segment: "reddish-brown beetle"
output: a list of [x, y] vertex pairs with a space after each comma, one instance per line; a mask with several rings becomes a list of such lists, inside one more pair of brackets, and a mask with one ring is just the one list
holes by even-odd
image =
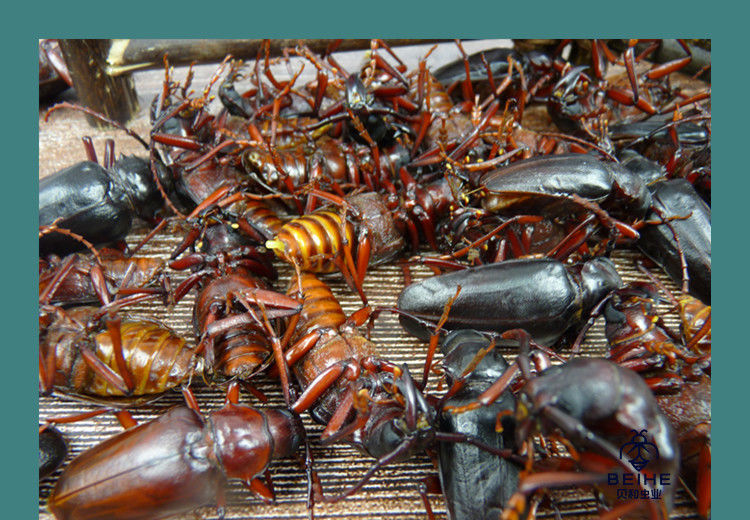
[[273, 500], [273, 491], [257, 477], [265, 474], [272, 460], [293, 454], [306, 437], [299, 416], [283, 409], [257, 409], [237, 404], [238, 395], [237, 384], [231, 384], [224, 407], [205, 415], [201, 414], [192, 395], [186, 392], [187, 407], [175, 407], [156, 419], [125, 431], [82, 453], [67, 466], [48, 501], [49, 508], [58, 520], [90, 520], [114, 518], [132, 520], [160, 518], [189, 511], [215, 502], [222, 512], [225, 503], [224, 484], [226, 478], [239, 478], [254, 492], [266, 500]]

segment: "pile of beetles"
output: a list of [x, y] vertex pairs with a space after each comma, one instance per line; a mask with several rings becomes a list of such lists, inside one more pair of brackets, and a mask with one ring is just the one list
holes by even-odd
[[[493, 49], [463, 57], [432, 71], [426, 67], [427, 56], [411, 71], [383, 40], [374, 40], [360, 70], [347, 71], [336, 61], [336, 40], [320, 55], [300, 44], [277, 59], [262, 53], [251, 64], [225, 58], [207, 84], [193, 89], [191, 72], [179, 82], [167, 64], [163, 89], [150, 106], [151, 130], [147, 139], [109, 120], [143, 145], [144, 155], [116, 158], [111, 140], [100, 163], [90, 139], [83, 139], [88, 158], [39, 181], [39, 394], [96, 403], [94, 410], [76, 417], [41, 417], [39, 478], [57, 472], [46, 506], [56, 519], [163, 518], [214, 505], [224, 515], [227, 481], [237, 479], [265, 502], [275, 500], [270, 470], [275, 459], [296, 457], [307, 478], [307, 513], [356, 494], [384, 468], [426, 452], [435, 457], [439, 478], [424, 484], [421, 494], [430, 519], [429, 493], [443, 493], [448, 519], [521, 519], [555, 508], [554, 489], [594, 490], [598, 512], [610, 518], [669, 518], [678, 491], [689, 496], [699, 517], [710, 518], [711, 251], [710, 84], [687, 88], [679, 78], [707, 76], [710, 65], [693, 64], [694, 43], [676, 39], [677, 57], [655, 61], [664, 41], [564, 40], [548, 45]], [[313, 445], [350, 444], [372, 459], [371, 468], [349, 487], [333, 493], [314, 468]], [[79, 454], [65, 465], [66, 443], [55, 425], [115, 411], [123, 432]], [[385, 358], [369, 334], [383, 314], [397, 316], [405, 332], [423, 340], [419, 372]], [[397, 264], [405, 285], [394, 307], [370, 304], [364, 282], [372, 265]], [[193, 297], [192, 338], [131, 312], [141, 304], [171, 308]], [[182, 391], [184, 402], [139, 425], [130, 414], [170, 391]], [[282, 407], [241, 405], [239, 388], [263, 402], [260, 379], [272, 380], [284, 396]], [[611, 258], [623, 250], [636, 251], [641, 281], [625, 283]], [[227, 395], [224, 407], [205, 413], [190, 388], [199, 382]], [[607, 349], [599, 356], [582, 355], [582, 346], [596, 320], [603, 320]], [[154, 239], [179, 233], [168, 261], [138, 253]], [[327, 281], [342, 279], [362, 306], [348, 317]], [[65, 102], [51, 110], [82, 110], [106, 122], [107, 117]], [[149, 226], [138, 243], [125, 243], [135, 226]], [[302, 418], [306, 414], [324, 429], [309, 436]], [[413, 282], [410, 271], [427, 267], [436, 274]], [[270, 66], [287, 65], [289, 76], [279, 80]], [[677, 328], [664, 320], [665, 309], [680, 316]], [[316, 71], [312, 81], [298, 80], [304, 67]], [[427, 384], [438, 373], [440, 386]]]

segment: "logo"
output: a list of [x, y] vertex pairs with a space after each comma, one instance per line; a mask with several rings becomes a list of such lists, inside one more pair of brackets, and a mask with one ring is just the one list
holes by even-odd
[[661, 499], [666, 485], [671, 485], [671, 474], [665, 473], [641, 472], [651, 462], [659, 459], [659, 451], [656, 445], [646, 437], [647, 429], [638, 431], [632, 430], [633, 434], [631, 438], [621, 446], [619, 457], [621, 461], [627, 461], [635, 470], [637, 474], [632, 474], [628, 471], [615, 473], [608, 473], [608, 484], [612, 486], [619, 486], [616, 491], [618, 500], [649, 499]]
[[659, 458], [659, 452], [657, 447], [654, 443], [649, 441], [646, 436], [647, 430], [644, 429], [639, 432], [635, 430], [632, 430], [634, 434], [628, 443], [623, 444], [620, 450], [620, 460], [624, 460], [623, 456], [627, 457], [627, 461], [632, 465], [635, 470], [640, 472], [651, 460]]

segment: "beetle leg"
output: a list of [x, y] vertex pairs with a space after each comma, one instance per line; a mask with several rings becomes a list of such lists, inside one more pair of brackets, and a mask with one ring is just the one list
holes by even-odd
[[227, 389], [226, 399], [225, 406], [236, 405], [239, 401], [239, 385], [236, 381], [232, 381], [229, 385]]
[[[381, 170], [380, 151], [379, 147], [372, 138], [359, 117], [347, 105], [346, 108], [347, 111], [355, 128], [360, 135], [366, 142], [370, 148], [372, 154], [375, 175], [379, 182], [382, 174]], [[367, 186], [372, 190], [374, 190], [375, 186]]]
[[479, 439], [467, 434], [458, 433], [436, 432], [435, 439], [440, 442], [466, 443], [493, 454], [499, 457], [514, 460], [518, 463], [520, 463], [524, 460], [511, 449], [499, 449], [483, 442]]
[[244, 482], [247, 487], [262, 500], [267, 504], [271, 504], [275, 503], [275, 496], [272, 489], [270, 488], [258, 478], [257, 478]]
[[[343, 255], [337, 255], [334, 259], [334, 263], [338, 268], [342, 274], [350, 289], [354, 290], [359, 294], [364, 306], [368, 306], [368, 301], [363, 289], [361, 281], [357, 279], [357, 270], [353, 262], [351, 245], [348, 240], [342, 234], [344, 243], [342, 245]], [[345, 226], [345, 221], [341, 224]]]
[[313, 112], [317, 115], [319, 115], [320, 110], [323, 98], [325, 94], [326, 88], [328, 84], [328, 75], [321, 70], [318, 70], [317, 75], [317, 82], [315, 98], [313, 109]]
[[109, 138], [105, 140], [105, 152], [103, 162], [103, 167], [108, 170], [114, 166], [115, 160], [115, 143], [113, 139]]
[[[53, 417], [45, 419], [46, 425], [53, 424], [67, 424], [77, 422], [101, 415], [113, 410], [106, 408], [100, 408], [95, 410], [76, 414], [68, 416], [57, 417]], [[40, 432], [47, 428], [45, 426], [40, 428]]]
[[633, 94], [633, 101], [636, 105], [639, 100], [639, 89], [638, 80], [635, 71], [635, 60], [634, 49], [635, 41], [631, 41], [631, 43], [624, 53], [623, 58], [626, 70]]
[[684, 40], [678, 39], [677, 41], [686, 53], [687, 56], [673, 60], [669, 62], [661, 64], [653, 68], [646, 73], [646, 77], [649, 79], [657, 79], [666, 76], [687, 66], [692, 61], [692, 53], [689, 47]]
[[93, 144], [92, 138], [89, 136], [82, 136], [82, 141], [86, 155], [89, 161], [99, 164], [95, 148]]
[[[257, 288], [249, 288], [238, 292], [237, 295], [247, 299], [257, 304], [261, 304], [276, 308], [289, 310], [290, 312], [283, 315], [290, 315], [300, 310], [301, 306], [300, 302], [290, 297], [278, 292]], [[276, 313], [275, 318], [283, 314]]]
[[592, 67], [594, 74], [598, 80], [603, 80], [604, 78], [606, 63], [606, 55], [603, 51], [602, 47], [605, 43], [600, 40], [593, 38], [591, 47]]
[[450, 310], [453, 304], [458, 297], [462, 287], [458, 284], [455, 294], [445, 304], [441, 317], [438, 321], [430, 338], [429, 346], [424, 365], [423, 375], [420, 387], [422, 389], [426, 388], [430, 370], [432, 368], [432, 364], [435, 352], [437, 348], [439, 338], [439, 334], [449, 316]]
[[254, 303], [260, 307], [262, 321], [258, 318], [250, 302], [241, 295], [237, 294], [237, 299], [246, 307], [247, 311], [267, 332], [272, 345], [272, 350], [277, 367], [283, 367], [283, 371], [280, 368], [279, 375], [286, 404], [290, 407], [293, 396], [293, 389], [291, 388], [289, 366], [286, 361], [280, 341], [271, 325], [263, 303], [255, 298]]
[[346, 392], [345, 396], [321, 434], [321, 443], [328, 444], [335, 442], [339, 439], [347, 437], [365, 426], [370, 417], [370, 413], [369, 409], [364, 411], [359, 410], [354, 420], [349, 424], [343, 427], [343, 423], [355, 407], [354, 398], [354, 389], [350, 392]]
[[125, 395], [130, 394], [130, 389], [123, 379], [121, 375], [117, 373], [102, 361], [87, 347], [81, 347], [80, 350], [81, 355], [84, 361], [94, 372], [117, 390]]
[[357, 327], [362, 325], [369, 320], [373, 313], [373, 311], [370, 306], [366, 306], [357, 310], [348, 317], [345, 323], [346, 326], [353, 326]]
[[698, 512], [703, 518], [708, 518], [710, 513], [711, 501], [711, 449], [710, 442], [706, 442], [701, 449], [699, 457], [699, 468], [697, 478], [697, 488], [696, 488]]
[[59, 286], [73, 268], [77, 257], [71, 254], [65, 261], [62, 266], [59, 267], [52, 279], [40, 294], [39, 297], [39, 305], [42, 306], [48, 304], [51, 299], [54, 295]]
[[134, 427], [138, 424], [129, 411], [123, 409], [115, 411], [115, 415], [118, 421], [125, 430], [130, 429]]
[[44, 395], [48, 395], [53, 391], [56, 368], [56, 349], [53, 345], [46, 357], [43, 355], [41, 347], [39, 353], [39, 368], [40, 392]]
[[93, 264], [90, 270], [90, 279], [95, 292], [103, 305], [111, 303], [112, 299], [107, 286], [104, 272], [99, 264]]
[[611, 87], [606, 90], [607, 97], [618, 103], [625, 105], [634, 105], [642, 111], [650, 115], [655, 115], [658, 111], [654, 106], [645, 99], [641, 97], [639, 99], [631, 90], [621, 89]]
[[345, 393], [343, 397], [321, 435], [321, 442], [334, 442], [330, 437], [334, 436], [338, 437], [337, 432], [339, 432], [342, 425], [354, 407], [354, 402], [353, 391]]
[[354, 379], [355, 375], [359, 373], [360, 367], [351, 361], [343, 361], [330, 366], [319, 374], [291, 407], [294, 412], [299, 413], [310, 408], [341, 376], [348, 373], [348, 379]]
[[[206, 331], [201, 337], [196, 347], [195, 354], [197, 356], [202, 354], [204, 363], [204, 372], [213, 373], [216, 361], [215, 357], [214, 340], [213, 341], [214, 335]], [[209, 316], [206, 321], [207, 325], [209, 325], [216, 320], [215, 316]]]
[[471, 148], [479, 137], [481, 133], [489, 123], [491, 119], [497, 112], [499, 108], [499, 103], [496, 99], [488, 108], [487, 111], [479, 123], [448, 156], [452, 159], [457, 160], [463, 157], [466, 152]]
[[357, 483], [335, 497], [325, 499], [325, 501], [335, 503], [355, 493], [362, 488], [367, 481], [382, 467], [400, 458], [403, 454], [407, 453], [412, 449], [412, 445], [416, 442], [416, 438], [411, 439], [403, 442], [391, 452], [379, 459], [375, 463]]
[[194, 395], [192, 391], [188, 386], [183, 386], [181, 389], [186, 405], [191, 409], [196, 412], [200, 414], [201, 412], [197, 400]]
[[596, 217], [595, 215], [589, 215], [569, 233], [551, 250], [544, 255], [562, 261], [566, 259], [575, 251], [584, 244], [586, 240], [593, 232], [592, 223]]
[[[457, 407], [444, 407], [445, 411], [452, 414], [458, 414], [473, 410], [492, 403], [498, 399], [509, 387], [511, 383], [519, 371], [518, 362], [511, 363], [504, 373], [486, 390], [478, 397], [476, 401]], [[463, 382], [460, 379], [456, 382]]]
[[131, 394], [135, 388], [135, 384], [131, 373], [126, 362], [123, 351], [121, 328], [121, 319], [116, 316], [111, 316], [106, 319], [106, 324], [112, 344], [115, 361], [123, 381], [127, 388], [127, 394]]
[[369, 229], [362, 225], [360, 229], [357, 245], [357, 256], [356, 269], [354, 273], [356, 276], [357, 283], [361, 286], [363, 283], [369, 263], [371, 255], [372, 242]]
[[711, 318], [710, 307], [708, 307], [708, 315], [704, 318], [704, 322], [698, 330], [694, 332], [692, 337], [691, 337], [686, 345], [686, 348], [695, 350], [699, 350], [699, 342], [704, 338], [708, 336], [711, 332]]
[[[464, 387], [466, 379], [486, 355], [495, 348], [496, 344], [495, 338], [493, 337], [486, 348], [479, 349], [475, 356], [467, 365], [460, 377], [456, 378], [451, 386], [444, 396], [441, 398], [439, 408], [442, 409], [444, 404], [449, 398], [453, 396]], [[498, 418], [498, 425], [499, 423], [499, 416]]]
[[[293, 345], [285, 351], [284, 356], [288, 366], [292, 366], [313, 348], [317, 343], [320, 338], [321, 332], [318, 330], [314, 330], [301, 338]], [[268, 373], [272, 377], [276, 375], [277, 368], [273, 367]]]
[[[203, 270], [192, 274], [184, 280], [175, 288], [173, 300], [176, 303], [180, 302], [195, 285], [205, 276], [213, 272], [210, 270]], [[170, 263], [170, 268], [177, 269], [173, 266], [174, 262]], [[183, 259], [177, 262], [182, 262]]]
[[424, 479], [419, 486], [418, 491], [422, 500], [428, 520], [435, 520], [435, 518], [428, 495], [428, 493], [442, 495], [442, 488], [439, 479], [434, 475], [430, 475]]
[[417, 129], [415, 141], [411, 151], [410, 156], [413, 157], [416, 153], [424, 139], [432, 121], [432, 116], [431, 112], [427, 111], [423, 111], [420, 116], [418, 129]]
[[540, 222], [544, 218], [540, 216], [521, 215], [513, 217], [498, 225], [491, 231], [460, 250], [456, 251], [449, 255], [446, 255], [439, 257], [446, 260], [460, 258], [470, 251], [498, 234], [513, 223], [518, 223], [523, 224]]
[[[474, 98], [474, 93], [471, 82], [470, 65], [467, 55], [460, 41], [456, 38], [455, 42], [462, 57], [465, 71], [465, 80], [461, 83], [462, 87], [462, 92], [464, 100], [468, 102], [472, 102]], [[487, 77], [492, 78], [491, 73]]]

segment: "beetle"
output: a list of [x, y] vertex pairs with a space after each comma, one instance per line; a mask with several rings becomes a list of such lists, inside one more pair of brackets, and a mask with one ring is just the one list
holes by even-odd
[[[447, 89], [453, 84], [467, 79], [473, 83], [477, 82], [488, 81], [489, 77], [498, 82], [506, 77], [508, 70], [508, 59], [512, 58], [515, 62], [525, 63], [525, 56], [510, 48], [492, 48], [477, 52], [468, 56], [459, 58], [441, 66], [432, 72], [434, 78]], [[517, 74], [513, 79], [518, 80]]]
[[659, 41], [653, 40], [644, 52], [636, 56], [634, 47], [638, 40], [630, 40], [622, 58], [627, 74], [605, 77], [605, 69], [607, 61], [614, 63], [617, 59], [602, 40], [594, 40], [590, 46], [593, 76], [583, 73], [588, 67], [584, 65], [568, 69], [555, 86], [547, 101], [548, 111], [558, 127], [567, 133], [584, 132], [592, 133], [589, 126], [598, 124], [597, 117], [602, 116], [607, 120], [630, 120], [664, 111], [669, 102], [676, 97], [676, 91], [670, 86], [669, 79], [670, 74], [688, 65], [692, 58], [692, 52], [684, 41], [678, 40], [686, 56], [654, 67], [641, 75], [636, 72], [636, 64], [659, 47]]
[[[504, 393], [490, 405], [458, 414], [448, 412], [444, 408], [460, 407], [473, 401], [493, 384], [508, 368], [508, 364], [500, 353], [492, 347], [492, 341], [486, 336], [474, 330], [462, 330], [449, 333], [441, 344], [441, 349], [445, 355], [442, 362], [450, 390], [441, 400], [441, 410], [437, 421], [439, 432], [458, 433], [472, 436], [497, 449], [515, 449], [514, 422], [509, 414], [515, 407], [515, 399], [510, 391]], [[449, 520], [498, 519], [508, 500], [517, 490], [521, 467], [512, 461], [467, 443], [440, 443], [438, 450], [439, 472]], [[474, 367], [476, 355], [491, 348]], [[497, 431], [498, 416], [502, 417], [502, 431]], [[460, 390], [453, 391], [454, 384], [461, 382]]]
[[504, 167], [487, 172], [480, 178], [480, 184], [488, 193], [482, 200], [482, 206], [492, 212], [543, 211], [555, 213], [565, 212], [579, 204], [571, 200], [573, 195], [597, 204], [617, 218], [622, 217], [632, 221], [645, 215], [651, 204], [651, 197], [646, 185], [640, 177], [616, 163], [602, 161], [589, 154], [561, 154], [520, 160]]
[[[502, 518], [515, 519], [523, 517], [528, 497], [539, 489], [583, 485], [595, 485], [613, 508], [612, 515], [625, 516], [640, 508], [646, 509], [652, 519], [666, 519], [672, 506], [677, 484], [680, 456], [677, 436], [659, 407], [651, 389], [639, 375], [608, 360], [597, 358], [574, 358], [554, 367], [524, 329], [512, 329], [499, 334], [496, 340], [511, 340], [518, 343], [521, 351], [510, 367], [473, 402], [445, 410], [456, 414], [491, 404], [505, 393], [520, 371], [522, 379], [514, 411], [516, 446], [527, 453], [526, 471]], [[555, 434], [567, 447], [573, 461], [583, 473], [557, 470], [549, 471], [533, 471], [535, 458], [533, 437], [534, 433]], [[531, 357], [538, 360], [536, 374], [531, 371]], [[638, 490], [635, 500], [628, 496], [628, 489]], [[643, 493], [649, 493], [649, 500], [641, 500]], [[624, 499], [620, 489], [627, 490]]]
[[642, 154], [650, 160], [656, 161], [663, 168], [667, 178], [684, 178], [690, 181], [707, 204], [711, 205], [711, 162], [710, 108], [701, 108], [699, 113], [691, 111], [677, 120], [663, 116], [654, 116], [643, 121], [611, 126], [610, 135], [616, 146], [623, 147], [622, 153], [629, 152], [634, 150]]
[[190, 348], [183, 338], [167, 327], [154, 321], [115, 317], [107, 320], [107, 327], [100, 325], [102, 310], [97, 307], [84, 306], [55, 312], [51, 319], [44, 315], [39, 321], [50, 320], [40, 326], [40, 387], [43, 393], [49, 393], [55, 388], [61, 388], [70, 393], [104, 397], [134, 397], [163, 392], [179, 385], [193, 375], [197, 361], [194, 349]]
[[425, 279], [406, 287], [399, 296], [397, 307], [407, 315], [399, 317], [406, 332], [426, 340], [431, 333], [408, 315], [435, 323], [441, 315], [446, 304], [460, 286], [461, 292], [453, 303], [444, 326], [446, 330], [465, 329], [500, 332], [517, 328], [526, 328], [536, 342], [546, 346], [554, 344], [570, 329], [582, 324], [589, 311], [604, 297], [623, 283], [611, 260], [601, 257], [576, 265], [568, 265], [553, 259], [516, 259], [494, 264], [484, 265]]
[[[75, 253], [62, 259], [55, 255], [39, 259], [39, 294], [47, 293], [46, 302], [66, 305], [77, 305], [98, 302], [100, 292], [106, 290], [109, 294], [119, 290], [144, 293], [153, 292], [167, 292], [169, 283], [164, 271], [164, 261], [149, 257], [127, 257], [118, 250], [110, 249], [98, 250], [96, 257], [91, 254]], [[56, 288], [49, 287], [61, 269], [70, 269], [67, 275], [58, 280]], [[104, 286], [97, 287], [98, 279], [97, 267], [101, 270]], [[153, 287], [160, 282], [161, 287]], [[71, 266], [65, 267], [70, 262]]]
[[48, 507], [58, 520], [101, 519], [119, 518], [133, 520], [158, 518], [191, 511], [201, 506], [216, 503], [222, 513], [225, 504], [224, 483], [228, 478], [241, 479], [249, 489], [267, 501], [273, 500], [273, 492], [260, 479], [274, 459], [293, 455], [306, 437], [299, 416], [285, 409], [258, 409], [238, 404], [237, 385], [230, 385], [225, 406], [204, 416], [193, 399], [186, 399], [188, 406], [177, 406], [150, 422], [129, 429], [81, 453], [66, 467], [48, 501]]
[[[148, 161], [131, 155], [103, 167], [94, 162], [84, 161], [59, 171], [40, 180], [39, 203], [39, 222], [41, 226], [55, 225], [80, 235], [93, 243], [110, 243], [124, 238], [131, 228], [134, 217], [152, 218], [161, 205], [159, 193], [153, 183]], [[83, 248], [81, 244], [67, 236], [52, 233], [40, 237], [40, 254], [56, 253], [61, 254]]]
[[[605, 319], [605, 335], [607, 339], [607, 349], [606, 358], [620, 365], [638, 372], [644, 372], [656, 368], [666, 368], [667, 360], [670, 368], [674, 368], [678, 359], [694, 363], [698, 358], [689, 353], [682, 338], [671, 330], [657, 311], [656, 306], [662, 299], [659, 295], [659, 287], [652, 283], [635, 281], [613, 291], [599, 302], [593, 310], [587, 322], [581, 330], [572, 348], [573, 353], [577, 353], [584, 336], [599, 315], [603, 314]], [[654, 390], [661, 382], [667, 386], [680, 383], [674, 379], [664, 380], [660, 379], [651, 381], [650, 386]]]
[[[680, 284], [684, 277], [680, 255], [680, 249], [684, 253], [689, 281], [689, 293], [707, 304], [711, 304], [711, 211], [709, 206], [703, 201], [689, 182], [683, 179], [674, 179], [653, 185], [654, 210], [647, 217], [648, 221], [656, 224], [645, 226], [642, 230], [638, 245], [641, 250], [663, 268], [676, 283]], [[664, 219], [671, 219], [668, 226]]]
[[[550, 366], [548, 360], [538, 366], [536, 375], [531, 373], [530, 359], [537, 351], [529, 352], [533, 341], [524, 329], [515, 329], [501, 333], [500, 338], [519, 342], [520, 353], [509, 369], [473, 403], [450, 410], [454, 413], [491, 403], [505, 392], [520, 369], [523, 383], [517, 396], [515, 412], [517, 446], [524, 446], [528, 455], [527, 471], [504, 513], [503, 518], [520, 518], [526, 507], [526, 497], [543, 488], [565, 487], [573, 485], [595, 485], [613, 508], [612, 515], [624, 516], [644, 507], [652, 519], [666, 519], [672, 507], [681, 456], [677, 437], [647, 384], [639, 375], [608, 360], [597, 358], [574, 358], [560, 365]], [[537, 432], [544, 434], [561, 433], [567, 444], [573, 460], [584, 473], [555, 470], [538, 472], [531, 471], [534, 462], [532, 435]], [[627, 489], [638, 490], [636, 501], [628, 497]], [[648, 493], [650, 499], [641, 500], [643, 492]], [[626, 496], [622, 499], [621, 489], [626, 489]]]
[[191, 377], [195, 366], [194, 350], [188, 347], [185, 340], [169, 328], [153, 320], [122, 318], [116, 314], [121, 309], [136, 302], [160, 295], [164, 290], [134, 289], [133, 295], [111, 298], [104, 274], [98, 264], [90, 266], [90, 282], [102, 306], [82, 306], [65, 309], [50, 304], [50, 300], [64, 281], [68, 280], [78, 257], [72, 255], [67, 258], [40, 292], [39, 299], [39, 363], [40, 389], [43, 394], [51, 393], [54, 387], [61, 388], [70, 393], [104, 397], [123, 396], [130, 398], [164, 392]]
[[39, 436], [39, 475], [40, 479], [49, 475], [57, 469], [63, 462], [67, 455], [67, 445], [60, 431], [53, 427], [46, 425], [40, 427]]
[[[272, 240], [266, 241], [265, 247], [274, 251], [279, 258], [295, 266], [296, 271], [302, 270], [318, 273], [329, 273], [337, 270], [341, 271], [350, 287], [358, 292], [364, 303], [368, 301], [362, 289], [362, 283], [368, 264], [389, 260], [403, 248], [405, 242], [385, 201], [379, 194], [369, 192], [349, 196], [345, 199], [335, 198], [342, 204], [354, 211], [356, 219], [350, 219], [330, 207], [323, 208], [285, 223]], [[351, 250], [357, 236], [357, 252]]]
[[[523, 442], [538, 424], [544, 432], [559, 428], [579, 453], [578, 464], [585, 470], [598, 475], [606, 475], [607, 485], [601, 484], [597, 487], [622, 514], [639, 507], [647, 508], [653, 518], [666, 518], [671, 507], [676, 489], [680, 457], [680, 451], [676, 435], [645, 382], [636, 373], [605, 360], [590, 358], [576, 358], [562, 365], [551, 367], [528, 380], [521, 392], [516, 410], [517, 428], [517, 442]], [[650, 496], [659, 496], [659, 500], [638, 500], [627, 503], [617, 496], [617, 486], [610, 484], [616, 479], [623, 486], [648, 491]], [[568, 476], [551, 474], [537, 476], [534, 486], [521, 486], [524, 492], [537, 485], [549, 486], [564, 485]], [[642, 440], [644, 449], [654, 449], [645, 455], [643, 451], [634, 452], [628, 443], [635, 443]], [[588, 475], [592, 482], [601, 482], [601, 476]], [[635, 463], [639, 455], [645, 458], [646, 464]], [[626, 475], [630, 475], [631, 484], [626, 486]]]

